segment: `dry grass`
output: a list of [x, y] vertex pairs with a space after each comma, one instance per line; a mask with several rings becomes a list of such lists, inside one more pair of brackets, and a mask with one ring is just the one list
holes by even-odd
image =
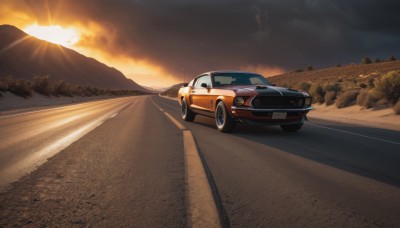
[[325, 95], [325, 102], [327, 106], [333, 105], [334, 104], [337, 97], [337, 95], [335, 91], [328, 91]]
[[375, 84], [375, 88], [378, 92], [382, 94], [382, 96], [388, 100], [392, 105], [396, 104], [400, 97], [400, 71], [391, 71], [382, 76]]
[[359, 93], [358, 91], [354, 90], [350, 91], [347, 91], [341, 94], [337, 97], [336, 102], [335, 104], [337, 108], [344, 108], [355, 104], [356, 103], [356, 99]]

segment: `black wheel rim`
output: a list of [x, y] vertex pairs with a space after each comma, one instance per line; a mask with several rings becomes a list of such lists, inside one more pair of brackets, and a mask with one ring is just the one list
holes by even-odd
[[217, 112], [216, 121], [218, 126], [221, 127], [224, 125], [225, 119], [225, 113], [224, 109], [220, 106], [217, 107]]

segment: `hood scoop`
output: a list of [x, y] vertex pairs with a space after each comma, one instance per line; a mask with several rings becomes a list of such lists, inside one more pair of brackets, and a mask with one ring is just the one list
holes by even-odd
[[268, 87], [266, 86], [256, 86], [256, 89], [268, 89]]

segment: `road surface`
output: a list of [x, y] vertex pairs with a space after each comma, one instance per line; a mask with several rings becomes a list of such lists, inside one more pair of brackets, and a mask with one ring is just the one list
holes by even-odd
[[[313, 119], [298, 133], [285, 133], [278, 127], [261, 127], [239, 126], [233, 134], [222, 134], [217, 131], [211, 118], [197, 117], [193, 123], [182, 122], [179, 116], [179, 104], [175, 101], [155, 96], [142, 96], [87, 104], [77, 108], [73, 106], [0, 118], [0, 162], [2, 175], [10, 170], [20, 170], [21, 160], [25, 164], [19, 174], [20, 180], [10, 185], [6, 178], [0, 179], [5, 186], [0, 194], [0, 226], [26, 225], [41, 226], [58, 226], [183, 227], [188, 226], [187, 202], [185, 180], [185, 166], [182, 131], [162, 112], [153, 103], [169, 114], [193, 134], [199, 152], [203, 160], [223, 226], [228, 227], [327, 227], [400, 227], [400, 132], [324, 121]], [[38, 150], [42, 151], [42, 157], [37, 155]], [[88, 125], [85, 131], [78, 131]], [[43, 150], [47, 146], [52, 150]]]

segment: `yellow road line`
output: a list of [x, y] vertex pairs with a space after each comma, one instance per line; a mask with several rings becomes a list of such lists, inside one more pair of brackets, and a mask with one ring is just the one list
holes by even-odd
[[184, 153], [185, 161], [185, 179], [187, 202], [188, 202], [187, 209], [187, 222], [189, 227], [199, 228], [214, 228], [221, 227], [221, 224], [216, 205], [213, 197], [211, 188], [203, 165], [193, 136], [191, 131], [186, 129], [183, 125], [168, 113], [158, 106], [150, 97], [151, 102], [162, 112], [181, 130], [183, 130]]

